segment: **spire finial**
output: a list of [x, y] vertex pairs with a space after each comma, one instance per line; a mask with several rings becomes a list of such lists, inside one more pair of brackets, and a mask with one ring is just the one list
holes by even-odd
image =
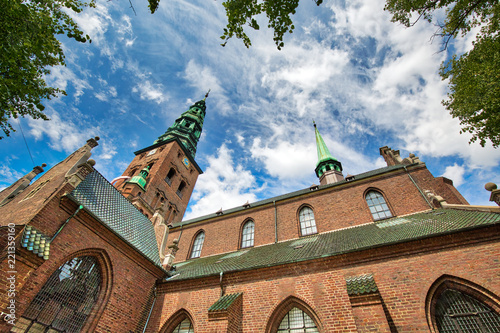
[[207, 97], [208, 97], [211, 90], [210, 88], [207, 93], [205, 95], [204, 101], [205, 101]]
[[314, 118], [312, 121], [315, 128], [316, 128], [316, 124]]

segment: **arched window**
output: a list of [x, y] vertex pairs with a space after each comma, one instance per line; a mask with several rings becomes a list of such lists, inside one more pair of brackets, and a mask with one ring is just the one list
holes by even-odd
[[392, 217], [391, 212], [383, 196], [379, 191], [370, 190], [366, 195], [366, 200], [371, 213], [373, 217], [374, 221]]
[[435, 318], [438, 331], [442, 333], [481, 332], [500, 332], [500, 315], [496, 313], [488, 306], [473, 297], [456, 290], [448, 289], [441, 293], [435, 305]]
[[177, 327], [176, 326], [172, 332], [173, 333], [194, 333], [194, 329], [190, 320], [186, 317]]
[[317, 233], [316, 224], [315, 222], [313, 210], [309, 207], [306, 206], [301, 209], [299, 215], [301, 234], [303, 236]]
[[205, 233], [202, 231], [197, 234], [194, 240], [190, 258], [196, 258], [200, 257], [203, 244], [205, 237]]
[[308, 332], [314, 333], [319, 331], [316, 325], [312, 319], [303, 311], [296, 307], [294, 307], [286, 314], [280, 323], [277, 332], [292, 332], [296, 333], [303, 332]]
[[96, 258], [92, 256], [83, 256], [71, 259], [58, 268], [50, 277], [35, 297], [23, 315], [19, 319], [15, 326], [16, 332], [80, 332], [96, 303], [100, 292], [102, 279], [99, 264]]
[[183, 194], [182, 192], [186, 186], [186, 183], [183, 181], [181, 181], [177, 190], [177, 192], [176, 192], [179, 197], [182, 198]]
[[254, 223], [251, 219], [249, 221], [245, 223], [242, 229], [241, 242], [241, 248], [253, 247], [254, 245]]
[[169, 185], [171, 185], [173, 177], [175, 176], [176, 172], [174, 168], [171, 168], [168, 173], [165, 179], [165, 182]]

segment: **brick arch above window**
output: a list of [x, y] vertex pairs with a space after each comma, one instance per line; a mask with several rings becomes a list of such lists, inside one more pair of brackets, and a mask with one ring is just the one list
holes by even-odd
[[299, 208], [297, 212], [297, 217], [299, 232], [299, 236], [304, 236], [318, 233], [317, 230], [313, 207], [307, 204], [302, 204]]
[[364, 193], [364, 199], [366, 203], [374, 221], [380, 220], [393, 217], [394, 215], [387, 200], [386, 199], [384, 193], [380, 190], [376, 188], [367, 188]]
[[425, 303], [426, 316], [430, 331], [434, 333], [447, 332], [451, 333], [464, 331], [471, 329], [477, 332], [492, 332], [487, 330], [481, 330], [486, 326], [494, 329], [500, 331], [500, 297], [494, 294], [485, 288], [467, 280], [449, 275], [443, 275], [433, 283], [428, 292]]
[[[280, 303], [274, 310], [268, 320], [265, 333], [287, 332], [286, 327], [290, 320], [297, 319], [296, 323], [303, 323], [303, 332], [323, 332], [321, 322], [313, 309], [304, 301], [294, 296], [289, 296]], [[292, 332], [302, 332], [298, 330]], [[316, 330], [313, 330], [315, 326]]]
[[184, 309], [180, 309], [171, 316], [165, 323], [159, 332], [162, 333], [195, 333], [194, 327], [194, 323], [193, 318], [189, 312]]
[[202, 228], [194, 235], [190, 249], [189, 254], [189, 259], [197, 258], [201, 256], [201, 253], [205, 238], [205, 232]]
[[241, 224], [240, 231], [240, 237], [239, 247], [242, 248], [247, 248], [252, 247], [254, 246], [255, 230], [255, 223], [253, 219], [249, 218], [248, 218]]

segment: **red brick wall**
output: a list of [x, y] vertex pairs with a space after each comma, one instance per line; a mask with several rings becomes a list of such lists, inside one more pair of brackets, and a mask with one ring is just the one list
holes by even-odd
[[[356, 332], [356, 317], [359, 325], [362, 315], [353, 310], [346, 289], [345, 277], [356, 276], [371, 272], [379, 289], [381, 300], [389, 313], [383, 318], [380, 309], [376, 310], [376, 315], [386, 322], [391, 321], [394, 328], [399, 332], [429, 331], [425, 310], [426, 297], [432, 284], [444, 274], [459, 277], [479, 285], [496, 295], [500, 295], [500, 266], [498, 262], [500, 251], [497, 240], [477, 244], [478, 239], [485, 239], [500, 232], [497, 227], [462, 234], [441, 237], [337, 256], [320, 260], [274, 267], [238, 273], [228, 273], [224, 275], [223, 283], [227, 294], [242, 292], [243, 310], [242, 332], [265, 332], [266, 326], [271, 315], [283, 300], [290, 296], [294, 296], [308, 304], [321, 323], [324, 332]], [[164, 293], [163, 301], [156, 305], [162, 308], [161, 315], [156, 311], [154, 320], [158, 322], [158, 327], [163, 326], [170, 316], [182, 307], [193, 315], [195, 328], [202, 332], [212, 332], [213, 326], [208, 320], [208, 308], [220, 297], [219, 276], [189, 281], [167, 282], [160, 286], [160, 293]]]
[[[276, 202], [278, 226], [278, 241], [283, 241], [300, 237], [300, 232], [298, 220], [298, 212], [302, 206], [308, 205], [313, 209], [318, 233], [374, 222], [365, 199], [366, 192], [370, 189], [380, 190], [384, 196], [394, 216], [400, 216], [430, 209], [430, 207], [404, 170], [394, 172], [364, 180], [305, 194], [301, 196]], [[182, 233], [175, 262], [183, 261], [188, 258], [194, 235], [202, 228], [205, 232], [205, 241], [202, 249], [201, 256], [205, 256], [234, 251], [240, 248], [241, 236], [241, 225], [250, 217], [255, 223], [255, 247], [275, 242], [275, 206], [271, 203], [264, 206], [246, 209], [242, 211], [183, 226]], [[461, 200], [449, 189], [449, 184], [444, 184], [441, 178], [435, 179], [424, 166], [416, 166], [410, 172], [423, 191], [429, 189], [453, 203]], [[180, 236], [180, 227], [170, 230], [167, 245]]]

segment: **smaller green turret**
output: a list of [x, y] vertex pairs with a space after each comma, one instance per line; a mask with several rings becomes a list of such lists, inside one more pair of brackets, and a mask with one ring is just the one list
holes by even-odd
[[149, 173], [150, 168], [151, 167], [147, 166], [145, 168], [140, 171], [139, 175], [137, 175], [131, 178], [127, 183], [131, 183], [136, 184], [143, 190], [145, 191], [146, 190], [147, 180], [146, 180]]
[[[320, 181], [321, 185], [332, 183], [343, 180], [342, 171], [342, 166], [340, 162], [332, 156], [329, 150], [321, 136], [318, 130], [315, 122], [313, 121], [314, 126], [315, 130], [315, 134], [317, 147], [318, 161], [316, 165], [315, 172]], [[331, 175], [333, 177], [326, 177], [329, 176]]]

